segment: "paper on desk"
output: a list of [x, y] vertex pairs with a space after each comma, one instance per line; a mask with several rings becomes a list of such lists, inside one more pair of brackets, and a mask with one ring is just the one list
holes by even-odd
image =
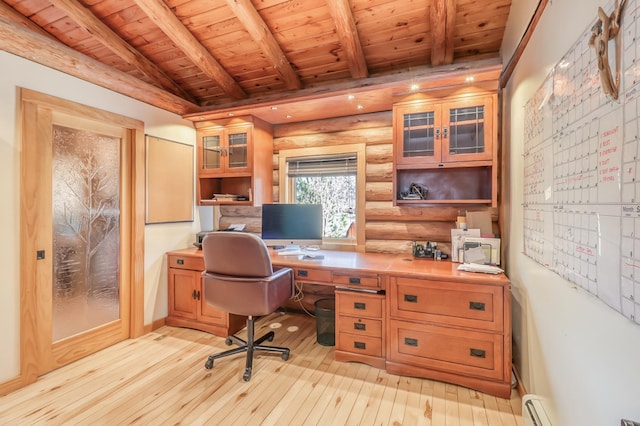
[[462, 255], [464, 242], [466, 237], [480, 237], [480, 229], [451, 229], [451, 239], [452, 243], [451, 250], [451, 258], [452, 262], [463, 262], [463, 257]]

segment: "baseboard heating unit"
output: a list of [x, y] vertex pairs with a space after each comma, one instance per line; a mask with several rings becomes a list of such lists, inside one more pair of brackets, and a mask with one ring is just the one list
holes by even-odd
[[543, 398], [537, 395], [528, 394], [523, 396], [522, 401], [522, 415], [524, 423], [524, 426], [552, 426], [552, 424], [548, 414], [548, 410], [545, 406], [546, 404]]

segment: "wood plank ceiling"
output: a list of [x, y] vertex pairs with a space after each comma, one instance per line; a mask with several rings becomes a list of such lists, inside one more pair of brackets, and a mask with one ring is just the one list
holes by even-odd
[[[433, 82], [443, 76], [464, 78], [472, 69], [494, 75], [500, 68], [498, 55], [512, 0], [4, 0], [0, 5], [0, 48], [120, 92], [170, 111], [189, 116], [205, 112], [209, 118], [235, 111], [242, 112], [257, 106], [271, 111], [275, 102], [296, 104], [300, 100], [309, 101], [352, 93], [367, 94], [372, 88], [383, 92], [368, 93], [370, 98], [391, 96], [409, 82]], [[282, 111], [269, 113], [271, 122], [286, 121]], [[287, 113], [294, 120], [303, 119]]]

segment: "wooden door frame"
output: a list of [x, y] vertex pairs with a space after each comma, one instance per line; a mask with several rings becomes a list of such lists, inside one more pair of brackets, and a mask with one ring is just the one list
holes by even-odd
[[38, 271], [34, 264], [35, 255], [42, 245], [34, 225], [38, 213], [34, 209], [34, 194], [51, 189], [41, 187], [30, 171], [34, 169], [33, 164], [27, 164], [27, 158], [37, 158], [38, 143], [30, 143], [38, 132], [44, 130], [36, 128], [43, 124], [37, 122], [38, 109], [44, 108], [108, 124], [122, 127], [128, 136], [128, 153], [131, 159], [131, 185], [126, 196], [131, 208], [130, 228], [124, 232], [129, 233], [131, 244], [129, 254], [130, 266], [130, 307], [129, 338], [140, 337], [144, 332], [144, 263], [145, 191], [145, 157], [144, 122], [102, 110], [19, 87], [20, 111], [19, 116], [21, 148], [20, 178], [21, 182], [20, 195], [21, 227], [20, 236], [21, 281], [20, 302], [21, 307], [20, 322], [20, 377], [10, 383], [16, 388], [35, 382], [38, 376], [37, 355], [40, 344], [37, 340], [37, 313], [30, 308], [38, 305], [35, 283], [39, 280]]

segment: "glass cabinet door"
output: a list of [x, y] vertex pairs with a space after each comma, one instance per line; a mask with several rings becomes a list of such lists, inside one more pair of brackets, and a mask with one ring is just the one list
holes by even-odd
[[492, 160], [492, 144], [491, 97], [482, 97], [467, 101], [463, 100], [447, 105], [443, 110], [443, 161], [461, 161]]
[[396, 127], [395, 132], [397, 152], [396, 153], [396, 159], [399, 164], [429, 163], [438, 162], [440, 157], [440, 142], [441, 132], [439, 120], [440, 108], [436, 105], [422, 105], [420, 106], [404, 106], [396, 109], [396, 123], [400, 124]]
[[221, 159], [222, 160], [222, 134], [215, 134], [213, 135], [206, 135], [202, 137], [203, 151], [202, 163], [204, 171], [211, 171], [220, 170], [222, 167]]
[[248, 168], [248, 134], [246, 131], [239, 133], [229, 133], [228, 138], [228, 169]]

